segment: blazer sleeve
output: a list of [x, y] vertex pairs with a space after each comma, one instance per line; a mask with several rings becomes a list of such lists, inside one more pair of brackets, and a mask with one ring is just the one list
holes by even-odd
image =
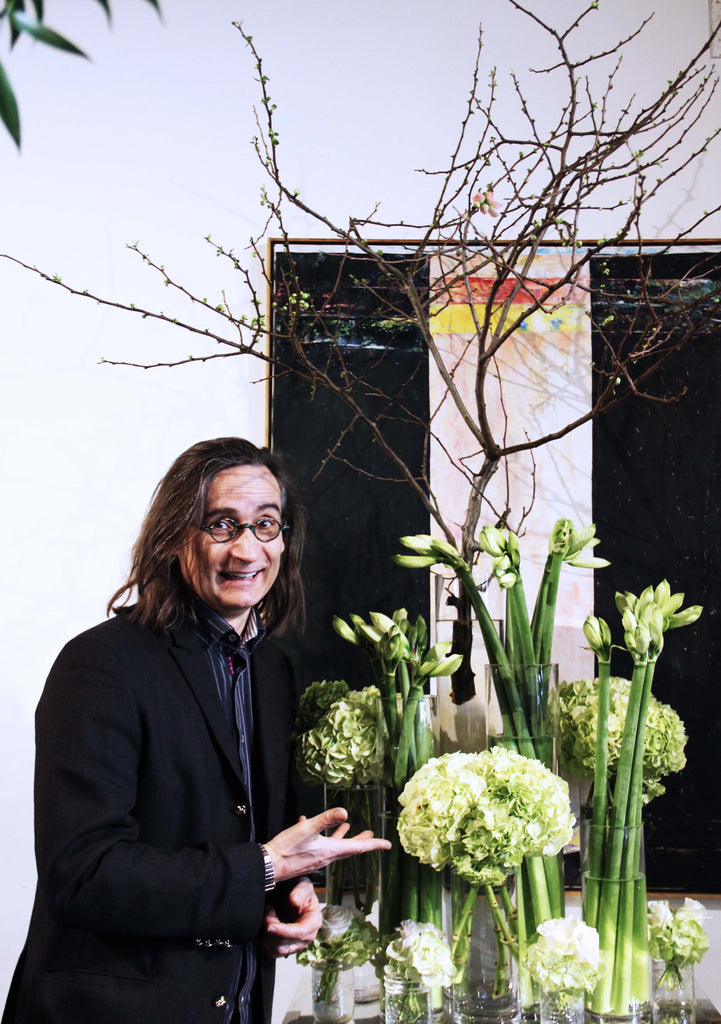
[[265, 905], [262, 854], [257, 844], [242, 840], [241, 821], [231, 811], [234, 798], [227, 770], [217, 752], [192, 695], [156, 637], [137, 644], [128, 623], [124, 633], [98, 627], [71, 642], [61, 654], [51, 672], [36, 714], [36, 850], [40, 890], [52, 916], [63, 926], [122, 935], [252, 940], [261, 927]]

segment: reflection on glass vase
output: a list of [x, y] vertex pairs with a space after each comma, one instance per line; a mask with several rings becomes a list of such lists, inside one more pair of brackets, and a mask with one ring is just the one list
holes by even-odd
[[507, 914], [512, 910], [513, 876], [509, 876], [505, 887], [475, 887], [452, 870], [451, 877], [451, 946], [456, 975], [450, 991], [450, 1013], [453, 1024], [518, 1024], [521, 1018], [517, 961], [508, 934]]
[[[558, 685], [558, 667], [557, 663], [541, 664], [511, 664], [503, 666], [491, 664], [486, 667], [486, 723], [488, 748], [501, 745], [525, 756], [539, 760], [557, 775], [559, 737], [556, 692]], [[538, 925], [547, 919], [564, 917], [563, 853], [554, 856], [526, 858], [517, 872], [517, 894], [519, 961], [523, 965], [527, 945], [536, 939]], [[519, 971], [520, 996], [523, 1020], [538, 1021], [540, 1009], [540, 989], [522, 966]]]
[[542, 990], [540, 997], [540, 1024], [584, 1024], [585, 993], [579, 990], [563, 991], [550, 991]]
[[[373, 852], [336, 861], [326, 867], [326, 904], [352, 906], [368, 917], [377, 907], [379, 876], [379, 853]], [[353, 836], [362, 831], [371, 830], [377, 836], [380, 832], [380, 814], [381, 790], [378, 784], [342, 788], [324, 785], [324, 805], [326, 809], [332, 807], [344, 807], [348, 813], [349, 835]]]
[[339, 961], [324, 961], [312, 965], [311, 983], [313, 1016], [315, 1020], [324, 1024], [344, 1024], [354, 1018], [354, 972], [353, 967]]
[[694, 964], [679, 968], [671, 967], [663, 961], [653, 959], [652, 963], [653, 1019], [654, 1024], [696, 1024], [695, 1002]]
[[384, 1016], [385, 1024], [432, 1024], [434, 1020], [430, 989], [421, 982], [413, 982], [399, 977], [386, 969], [384, 976]]
[[611, 1024], [618, 1021], [630, 1021], [636, 1024], [650, 1024], [652, 1017], [650, 995], [650, 962], [648, 944], [646, 884], [642, 825], [625, 828], [592, 824], [590, 819], [581, 817], [582, 898], [584, 923], [598, 929], [601, 955], [599, 979], [593, 993], [586, 999], [586, 1018], [597, 1024]]

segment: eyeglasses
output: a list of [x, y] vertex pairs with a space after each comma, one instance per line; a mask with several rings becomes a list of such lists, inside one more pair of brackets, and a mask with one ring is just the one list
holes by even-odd
[[199, 526], [200, 530], [209, 534], [214, 542], [226, 543], [232, 540], [245, 529], [250, 530], [258, 541], [267, 543], [277, 538], [281, 532], [287, 529], [287, 525], [282, 525], [272, 517], [262, 517], [253, 524], [247, 523], [240, 524], [231, 518], [225, 517], [215, 522], [205, 526]]

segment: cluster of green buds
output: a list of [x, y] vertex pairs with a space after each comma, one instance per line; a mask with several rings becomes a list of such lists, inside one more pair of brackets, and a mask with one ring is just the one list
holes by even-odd
[[393, 560], [399, 565], [409, 568], [428, 568], [438, 564], [444, 564], [456, 570], [465, 565], [465, 563], [456, 547], [447, 541], [428, 535], [419, 535], [400, 537], [400, 543], [416, 553], [412, 555], [398, 554], [393, 556]]
[[656, 588], [647, 586], [638, 597], [628, 591], [616, 594], [616, 606], [622, 617], [625, 646], [634, 658], [652, 661], [657, 659], [663, 648], [663, 635], [666, 630], [691, 624], [697, 620], [703, 609], [696, 604], [680, 611], [684, 597], [683, 593], [672, 594], [669, 583], [664, 579]]
[[350, 614], [350, 624], [336, 615], [333, 619], [333, 626], [337, 634], [346, 641], [365, 648], [371, 662], [381, 675], [393, 673], [402, 662], [409, 665], [413, 678], [418, 681], [437, 676], [447, 676], [456, 671], [462, 659], [460, 655], [448, 655], [451, 642], [440, 642], [428, 648], [428, 632], [426, 622], [420, 614], [413, 624], [409, 619], [406, 609], [398, 609], [390, 617], [380, 612], [370, 612], [368, 622], [358, 615]]
[[612, 645], [610, 628], [604, 619], [596, 616], [588, 616], [583, 625], [583, 631], [590, 648], [600, 663], [610, 664], [611, 654]]
[[507, 589], [516, 585], [520, 575], [520, 548], [515, 534], [509, 531], [507, 534], [497, 527], [487, 525], [482, 528], [478, 537], [478, 544], [481, 549], [492, 557], [492, 574], [502, 589]]
[[555, 523], [550, 536], [549, 549], [549, 554], [561, 554], [563, 561], [568, 564], [578, 568], [588, 568], [593, 569], [606, 567], [610, 564], [608, 560], [583, 553], [588, 549], [595, 547], [601, 540], [595, 537], [595, 523], [578, 532], [570, 519], [559, 519]]

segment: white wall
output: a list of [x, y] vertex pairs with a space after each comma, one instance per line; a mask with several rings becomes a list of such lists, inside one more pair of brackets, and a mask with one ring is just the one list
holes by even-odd
[[[288, 178], [309, 201], [341, 221], [382, 201], [388, 220], [425, 223], [434, 181], [414, 171], [442, 165], [466, 98], [479, 16], [484, 20], [486, 63], [523, 73], [537, 54], [532, 32], [498, 0], [364, 0], [364, 4], [340, 4], [333, 0], [165, 0], [162, 23], [142, 0], [115, 0], [111, 31], [98, 4], [87, 0], [54, 0], [46, 5], [49, 22], [88, 51], [89, 63], [22, 41], [10, 56], [2, 36], [0, 56], [20, 98], [24, 137], [21, 155], [0, 135], [3, 193], [0, 250], [104, 296], [170, 309], [172, 296], [124, 245], [137, 241], [179, 279], [191, 283], [199, 294], [240, 302], [239, 281], [202, 241], [207, 234], [239, 252], [264, 219], [258, 200], [262, 175], [249, 142], [255, 130], [251, 108], [258, 96], [250, 55], [231, 21], [243, 19], [265, 58]], [[190, 336], [71, 297], [8, 261], [0, 261], [1, 469], [5, 485], [0, 542], [3, 571], [0, 676], [0, 812], [5, 838], [0, 850], [0, 993], [4, 993], [25, 932], [34, 883], [31, 810], [32, 716], [48, 667], [64, 640], [103, 617], [105, 602], [123, 577], [127, 556], [154, 484], [180, 450], [199, 439], [233, 432], [261, 442], [265, 435], [265, 389], [261, 367], [230, 359], [152, 372], [100, 365], [100, 358], [166, 362], [200, 350]], [[682, 19], [676, 0], [601, 0], [593, 45], [627, 30], [654, 7], [657, 12], [644, 44], [624, 65], [625, 80], [643, 93], [649, 81], [664, 82], [700, 43], [707, 28], [707, 0], [685, 0]], [[647, 237], [668, 235], [714, 201], [718, 149], [675, 184], [644, 226]], [[308, 219], [294, 215], [287, 225], [298, 236], [321, 233]], [[556, 109], [557, 97], [537, 78], [532, 87], [549, 112]], [[552, 13], [570, 7], [555, 0], [538, 0], [533, 9]], [[721, 1003], [721, 990], [710, 972], [706, 988]], [[719, 123], [719, 103], [715, 100], [709, 123]], [[701, 233], [721, 235], [717, 221]], [[718, 963], [718, 941], [707, 959]], [[607, 227], [588, 221], [589, 234]]]

